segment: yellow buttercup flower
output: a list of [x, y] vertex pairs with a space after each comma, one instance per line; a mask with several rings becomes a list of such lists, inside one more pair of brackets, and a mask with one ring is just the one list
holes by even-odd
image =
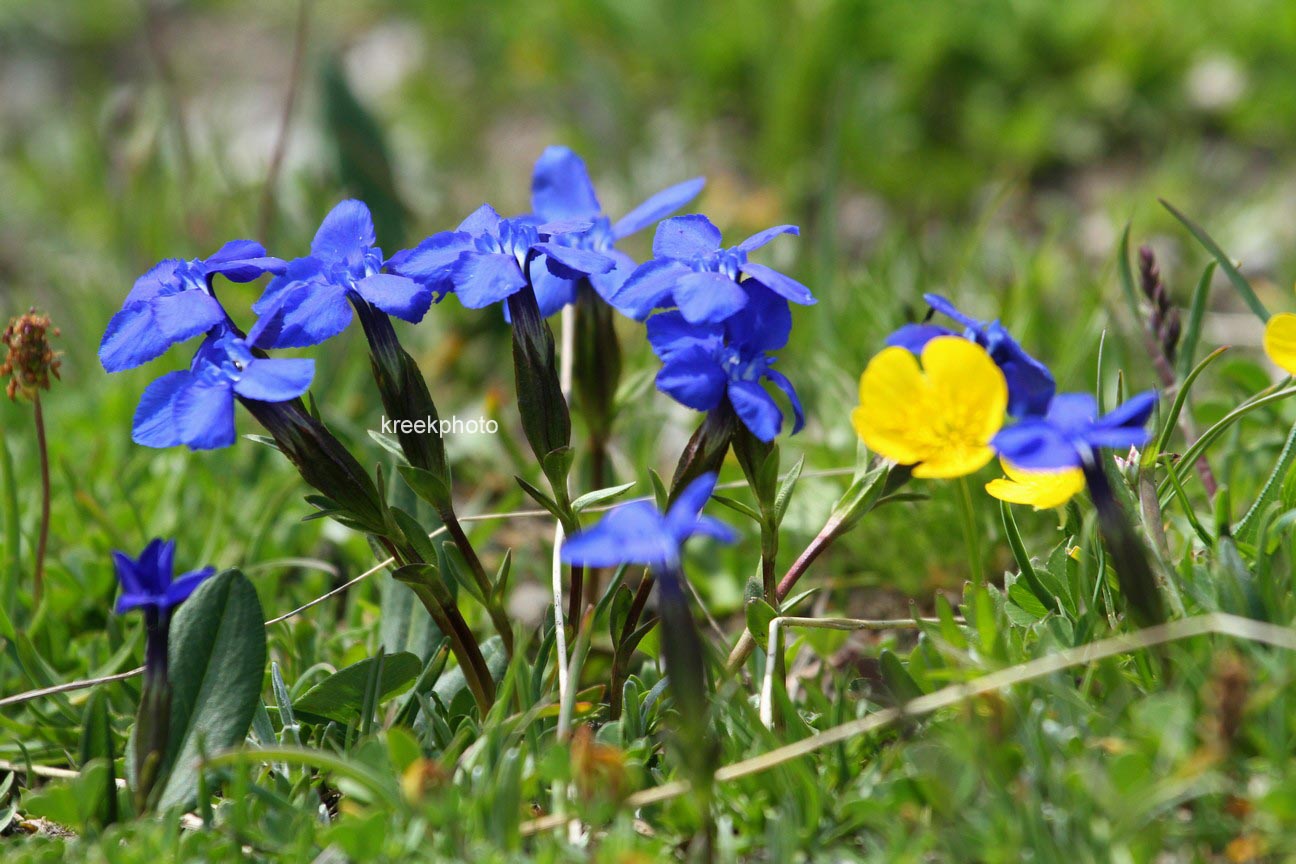
[[1085, 479], [1081, 468], [1074, 468], [1057, 471], [1030, 471], [1019, 468], [1002, 458], [999, 463], [1008, 477], [993, 480], [985, 485], [986, 492], [997, 499], [1010, 503], [1030, 505], [1039, 510], [1060, 507], [1085, 488]]
[[1289, 374], [1296, 375], [1296, 314], [1288, 313], [1272, 315], [1266, 325], [1263, 337], [1263, 347], [1270, 360]]
[[974, 473], [994, 456], [990, 441], [1004, 423], [1008, 395], [1006, 378], [982, 346], [957, 336], [943, 336], [931, 340], [922, 349], [921, 360], [902, 347], [888, 347], [871, 359], [860, 380], [860, 405], [851, 413], [852, 424], [864, 443], [873, 451], [900, 464], [912, 465], [915, 478], [954, 478]]

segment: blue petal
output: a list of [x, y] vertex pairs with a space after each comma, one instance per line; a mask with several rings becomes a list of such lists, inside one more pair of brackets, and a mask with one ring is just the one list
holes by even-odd
[[727, 378], [721, 366], [708, 351], [695, 345], [677, 352], [664, 362], [656, 377], [656, 387], [682, 404], [699, 411], [708, 411], [720, 404], [724, 396]]
[[1149, 390], [1133, 396], [1095, 422], [1095, 426], [1104, 428], [1133, 427], [1141, 429], [1147, 422], [1158, 401], [1158, 393], [1154, 390]]
[[639, 266], [627, 279], [621, 288], [611, 299], [611, 303], [626, 314], [643, 321], [654, 309], [666, 304], [676, 281], [692, 272], [687, 266], [671, 259], [653, 259]]
[[185, 573], [176, 578], [166, 589], [164, 593], [164, 605], [168, 608], [173, 608], [187, 599], [200, 584], [215, 573], [215, 567], [208, 567]]
[[311, 256], [326, 262], [342, 261], [350, 257], [362, 253], [364, 249], [375, 244], [375, 231], [370, 211], [363, 202], [352, 199], [341, 201], [325, 218], [311, 243]]
[[270, 280], [262, 294], [251, 308], [256, 314], [262, 314], [278, 305], [285, 295], [295, 290], [306, 282], [328, 282], [324, 275], [324, 266], [322, 262], [312, 257], [294, 259], [288, 264], [284, 273]]
[[544, 221], [582, 217], [587, 218], [600, 215], [601, 208], [584, 164], [580, 157], [567, 147], [551, 146], [546, 148], [538, 160], [533, 171], [531, 192], [533, 212]]
[[267, 272], [278, 274], [283, 273], [288, 263], [276, 257], [267, 256], [264, 248], [261, 244], [248, 240], [235, 240], [227, 243], [213, 255], [203, 262], [204, 269], [207, 274], [221, 274], [231, 281], [241, 283], [252, 281]]
[[249, 342], [263, 348], [305, 347], [321, 343], [343, 331], [352, 321], [352, 311], [345, 287], [329, 283], [313, 281], [303, 283], [280, 298], [280, 306], [264, 313], [248, 337]]
[[1050, 404], [1046, 417], [1047, 421], [1065, 434], [1072, 435], [1079, 433], [1088, 428], [1097, 417], [1097, 403], [1095, 397], [1088, 393], [1064, 393], [1056, 395]]
[[422, 320], [431, 304], [431, 291], [412, 279], [402, 276], [390, 274], [373, 274], [359, 281], [355, 286], [355, 290], [362, 297], [384, 312], [411, 323], [417, 323]]
[[713, 272], [690, 272], [678, 279], [673, 290], [674, 301], [683, 315], [690, 323], [717, 323], [725, 320], [743, 308], [748, 302], [748, 293], [728, 276]]
[[953, 336], [960, 335], [953, 331], [937, 325], [927, 324], [906, 324], [888, 336], [884, 343], [889, 347], [901, 347], [918, 356], [927, 343], [933, 339], [942, 336]]
[[143, 594], [147, 590], [138, 569], [137, 562], [121, 551], [114, 550], [111, 554], [117, 579], [123, 590], [124, 594]]
[[170, 447], [183, 443], [176, 417], [175, 404], [179, 396], [190, 384], [194, 377], [189, 371], [174, 371], [152, 382], [144, 391], [134, 416], [132, 434], [132, 440], [141, 445], [158, 448]]
[[483, 204], [460, 224], [456, 230], [460, 232], [465, 232], [474, 237], [497, 234], [501, 218], [498, 212], [488, 204]]
[[596, 525], [566, 539], [560, 554], [564, 561], [595, 567], [610, 567], [625, 563], [661, 564], [678, 560], [678, 544], [665, 528], [663, 517], [651, 503], [639, 501], [623, 505], [611, 511]]
[[153, 595], [144, 593], [124, 592], [118, 599], [114, 608], [115, 614], [122, 615], [135, 609], [146, 607], [160, 607], [159, 598]]
[[748, 297], [748, 303], [724, 323], [730, 342], [758, 352], [779, 350], [785, 346], [789, 338], [792, 324], [791, 313], [787, 300], [771, 291], [757, 280], [747, 279], [741, 285]]
[[[127, 305], [144, 300], [149, 300], [161, 294], [186, 290], [185, 277], [189, 264], [179, 259], [166, 259], [159, 262], [136, 280], [123, 305]], [[202, 286], [195, 285], [191, 287], [197, 288]]]
[[708, 255], [719, 250], [721, 239], [721, 232], [707, 217], [700, 215], [688, 215], [667, 219], [659, 224], [654, 238], [653, 249], [654, 257], [661, 258], [690, 259]]
[[781, 390], [788, 398], [794, 413], [794, 425], [790, 434], [796, 435], [804, 426], [805, 421], [803, 407], [795, 390], [790, 380], [779, 371], [772, 369], [766, 369], [765, 376]]
[[152, 302], [153, 317], [157, 327], [173, 344], [184, 341], [225, 322], [227, 317], [223, 308], [215, 298], [202, 291], [184, 291], [179, 293], [157, 297]]
[[694, 522], [691, 534], [711, 537], [722, 543], [730, 544], [736, 542], [738, 538], [738, 534], [732, 527], [711, 516], [702, 515]]
[[605, 273], [590, 274], [589, 280], [594, 289], [604, 301], [611, 304], [612, 299], [623, 286], [638, 265], [636, 261], [628, 255], [613, 248], [605, 250], [601, 253], [613, 261], [613, 269]]
[[516, 259], [512, 255], [484, 253], [462, 255], [454, 266], [452, 276], [458, 298], [465, 307], [474, 309], [483, 308], [500, 301], [515, 293], [527, 284]]
[[612, 226], [611, 231], [613, 238], [618, 240], [636, 233], [681, 208], [697, 196], [705, 185], [705, 178], [697, 177], [680, 183], [656, 193], [624, 216]]
[[256, 359], [247, 365], [238, 381], [234, 385], [234, 391], [242, 397], [264, 402], [284, 402], [300, 396], [309, 388], [314, 373], [314, 359], [274, 359]]
[[665, 527], [675, 539], [677, 543], [683, 543], [690, 535], [699, 515], [710, 498], [716, 484], [717, 476], [716, 472], [707, 472], [694, 479], [680, 494], [665, 514]]
[[1093, 428], [1083, 438], [1091, 448], [1105, 447], [1120, 451], [1126, 451], [1131, 447], [1141, 447], [1145, 446], [1151, 434], [1141, 427], [1135, 427]]
[[111, 373], [136, 367], [164, 354], [174, 343], [155, 325], [150, 301], [141, 301], [129, 304], [110, 319], [99, 349], [99, 358], [104, 369]]
[[792, 225], [781, 225], [765, 229], [749, 237], [740, 243], [736, 248], [748, 253], [762, 247], [770, 242], [778, 236], [785, 234], [799, 235], [799, 227]]
[[236, 438], [234, 415], [234, 395], [231, 382], [224, 379], [214, 380], [199, 378], [180, 393], [175, 404], [175, 414], [183, 442], [192, 450], [215, 449], [232, 445]]
[[981, 329], [985, 324], [960, 312], [949, 300], [940, 295], [932, 293], [925, 293], [922, 298], [931, 308], [968, 328]]
[[818, 301], [804, 284], [767, 266], [753, 262], [746, 262], [741, 265], [742, 272], [747, 275], [756, 279], [771, 290], [790, 301], [802, 305], [813, 305]]
[[782, 413], [771, 396], [755, 382], [747, 381], [730, 381], [728, 387], [729, 399], [739, 417], [756, 438], [766, 443], [771, 442], [777, 437], [782, 421]]
[[447, 231], [430, 236], [406, 253], [398, 253], [388, 265], [391, 272], [424, 282], [434, 281], [445, 275], [464, 252], [475, 251], [475, 246], [472, 235], [464, 231], [452, 232]]
[[676, 310], [653, 315], [647, 320], [646, 327], [649, 342], [658, 358], [664, 360], [690, 347], [702, 347], [709, 358], [717, 350], [723, 346], [724, 327], [714, 324], [691, 324]]
[[[577, 294], [577, 282], [554, 275], [544, 260], [533, 260], [530, 268], [531, 280], [541, 315], [546, 318], [556, 313], [565, 305], [575, 302]], [[507, 319], [508, 313], [506, 307], [505, 312]], [[541, 257], [547, 260], [547, 255]]]
[[1057, 470], [1080, 466], [1082, 457], [1073, 442], [1047, 421], [1039, 420], [1025, 420], [1000, 431], [992, 439], [991, 444], [998, 454], [1014, 465], [1027, 470]]
[[555, 243], [538, 243], [533, 248], [545, 254], [547, 260], [546, 265], [554, 275], [569, 279], [578, 279], [587, 275], [597, 273], [606, 273], [614, 269], [615, 263], [611, 258], [595, 251], [560, 245]]
[[143, 576], [153, 594], [163, 592], [172, 579], [176, 544], [174, 540], [164, 541], [156, 537], [148, 545], [140, 557], [140, 562], [143, 569]]

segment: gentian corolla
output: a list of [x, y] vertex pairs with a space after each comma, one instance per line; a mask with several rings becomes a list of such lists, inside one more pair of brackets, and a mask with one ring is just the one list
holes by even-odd
[[135, 415], [132, 438], [138, 444], [160, 448], [183, 444], [194, 450], [219, 448], [231, 445], [235, 439], [234, 403], [236, 397], [263, 402], [284, 402], [302, 395], [308, 388], [313, 376], [314, 361], [310, 359], [285, 359], [258, 357], [253, 349], [270, 341], [267, 335], [278, 332], [279, 316], [261, 317], [245, 339], [226, 331], [209, 335], [195, 354], [190, 369], [168, 373], [150, 384], [145, 390]]
[[983, 467], [995, 454], [989, 443], [1003, 425], [1009, 393], [1004, 374], [978, 343], [948, 334], [926, 341], [920, 352], [921, 362], [909, 349], [897, 346], [887, 347], [871, 360], [860, 378], [860, 405], [851, 413], [852, 424], [866, 445], [875, 452], [902, 465], [913, 465], [913, 476], [921, 478], [953, 478], [967, 475]]
[[243, 283], [252, 281], [265, 273], [282, 273], [287, 265], [283, 260], [268, 256], [260, 244], [247, 240], [233, 240], [207, 259], [166, 259], [157, 264], [135, 282], [122, 307], [111, 319], [102, 338], [98, 356], [107, 372], [123, 371], [140, 365], [162, 355], [173, 345], [227, 323], [229, 318], [214, 294], [213, 281], [217, 273], [234, 282]]
[[[1008, 413], [1015, 417], [1044, 414], [1056, 390], [1055, 380], [1046, 366], [1028, 354], [999, 321], [983, 322], [965, 315], [943, 296], [929, 293], [923, 297], [932, 309], [953, 319], [964, 327], [963, 337], [982, 346], [1001, 369], [1007, 381], [1009, 393]], [[960, 335], [949, 329], [928, 323], [906, 325], [889, 336], [885, 344], [904, 348], [918, 355], [929, 340], [944, 335]]]
[[1157, 402], [1157, 391], [1146, 391], [1133, 397], [1102, 417], [1097, 417], [1097, 402], [1090, 393], [1068, 393], [1055, 395], [1045, 416], [1026, 418], [999, 432], [992, 443], [997, 452], [1016, 467], [1027, 470], [1057, 470], [1082, 467], [1093, 462], [1094, 451], [1102, 446], [1122, 450], [1144, 446], [1149, 436], [1145, 426]]
[[504, 300], [529, 284], [528, 269], [541, 257], [548, 271], [560, 279], [570, 281], [611, 272], [615, 266], [614, 258], [581, 246], [579, 237], [592, 229], [590, 220], [563, 220], [537, 225], [528, 218], [503, 218], [490, 205], [483, 205], [453, 231], [433, 235], [408, 252], [395, 257], [391, 263], [392, 270], [426, 285], [433, 291], [442, 294], [453, 290], [465, 307], [478, 309]]
[[747, 281], [739, 281], [744, 274], [789, 301], [803, 305], [818, 302], [805, 285], [765, 265], [748, 261], [748, 254], [782, 234], [800, 234], [797, 226], [781, 225], [762, 230], [732, 248], [721, 248], [721, 232], [703, 215], [686, 215], [665, 220], [658, 225], [653, 246], [654, 258], [636, 269], [611, 299], [613, 305], [640, 321], [659, 308], [675, 306], [689, 323], [719, 323], [742, 309], [748, 302]]
[[252, 309], [260, 315], [279, 314], [282, 323], [273, 340], [260, 346], [270, 348], [301, 347], [318, 344], [343, 331], [353, 318], [351, 302], [360, 299], [389, 314], [415, 324], [422, 319], [433, 300], [431, 290], [406, 276], [382, 272], [385, 265], [382, 250], [377, 247], [373, 219], [365, 203], [355, 200], [343, 200], [325, 217], [311, 243], [311, 255], [289, 262], [285, 272], [272, 281]]
[[114, 609], [118, 615], [134, 609], [143, 609], [148, 613], [164, 616], [189, 597], [198, 586], [216, 571], [212, 566], [184, 573], [177, 577], [173, 577], [175, 542], [155, 538], [145, 548], [136, 560], [117, 550], [112, 553], [117, 578], [123, 590]]
[[561, 550], [562, 559], [569, 563], [593, 567], [612, 567], [624, 564], [643, 564], [665, 572], [678, 570], [682, 544], [694, 535], [708, 536], [725, 543], [732, 543], [738, 537], [731, 527], [712, 517], [700, 513], [713, 492], [717, 478], [715, 473], [705, 473], [690, 483], [664, 515], [649, 501], [636, 501], [614, 508], [597, 524], [566, 539]]
[[768, 379], [788, 397], [794, 413], [793, 435], [804, 426], [804, 412], [791, 381], [772, 366], [775, 360], [769, 353], [785, 347], [791, 330], [791, 314], [787, 301], [753, 279], [745, 285], [751, 299], [743, 308], [722, 323], [690, 323], [679, 310], [656, 314], [647, 321], [648, 337], [655, 353], [664, 363], [656, 378], [657, 388], [691, 409], [710, 412], [727, 400], [747, 428], [761, 441], [772, 442], [781, 429], [783, 415], [775, 401], [760, 384]]

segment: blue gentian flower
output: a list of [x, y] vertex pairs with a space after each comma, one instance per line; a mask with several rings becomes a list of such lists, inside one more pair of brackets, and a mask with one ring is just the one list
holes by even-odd
[[983, 322], [965, 315], [948, 300], [940, 295], [929, 293], [923, 297], [932, 309], [954, 320], [967, 329], [961, 334], [930, 323], [905, 325], [886, 339], [886, 345], [902, 347], [917, 355], [929, 340], [944, 335], [960, 335], [983, 346], [1004, 374], [1008, 385], [1008, 414], [1017, 418], [1041, 415], [1047, 411], [1056, 390], [1055, 380], [1046, 366], [1028, 354], [999, 321]]
[[[699, 177], [672, 186], [655, 194], [614, 223], [604, 214], [583, 160], [568, 147], [549, 146], [535, 164], [532, 180], [532, 208], [535, 219], [542, 223], [563, 220], [587, 220], [592, 224], [589, 230], [579, 234], [562, 235], [554, 241], [564, 245], [576, 245], [604, 254], [613, 260], [614, 268], [606, 273], [593, 273], [588, 279], [595, 291], [608, 302], [636, 267], [636, 261], [614, 247], [617, 242], [664, 218], [696, 197], [706, 182]], [[532, 265], [531, 275], [541, 313], [547, 317], [576, 299], [577, 282], [560, 278], [538, 263]]]
[[700, 515], [714, 488], [717, 476], [714, 472], [701, 475], [688, 485], [664, 515], [649, 501], [636, 501], [614, 508], [597, 524], [566, 539], [561, 550], [561, 557], [565, 562], [592, 567], [612, 567], [624, 564], [644, 564], [657, 570], [674, 571], [679, 567], [681, 546], [693, 535], [709, 536], [725, 543], [732, 543], [738, 538], [732, 528], [712, 517]]
[[229, 330], [209, 335], [195, 354], [190, 369], [168, 373], [150, 384], [143, 394], [134, 418], [132, 439], [138, 444], [160, 448], [184, 444], [193, 450], [221, 448], [233, 444], [236, 437], [234, 415], [235, 397], [264, 402], [284, 402], [303, 395], [313, 378], [314, 361], [310, 359], [273, 359], [257, 356], [253, 349], [273, 340], [269, 337], [280, 332], [278, 316], [261, 317], [246, 338], [239, 338]]
[[265, 273], [282, 273], [287, 265], [282, 259], [267, 256], [262, 245], [249, 240], [233, 240], [207, 259], [166, 259], [157, 264], [135, 282], [122, 307], [111, 319], [101, 342], [99, 356], [105, 371], [115, 372], [133, 368], [162, 355], [173, 345], [228, 322], [228, 316], [214, 295], [213, 280], [217, 273], [236, 283], [250, 282]]
[[680, 310], [660, 313], [647, 320], [649, 341], [663, 365], [656, 378], [658, 389], [694, 410], [710, 411], [728, 400], [743, 423], [758, 438], [769, 443], [779, 434], [783, 418], [782, 411], [760, 383], [768, 379], [788, 397], [794, 413], [793, 435], [804, 426], [803, 409], [791, 382], [773, 367], [774, 359], [768, 353], [785, 347], [791, 330], [791, 314], [787, 301], [752, 278], [743, 283], [750, 300], [735, 314], [722, 323], [690, 323]]
[[1083, 466], [1092, 462], [1093, 451], [1101, 447], [1123, 450], [1144, 445], [1150, 436], [1144, 428], [1158, 400], [1157, 391], [1147, 391], [1132, 397], [1102, 417], [1097, 417], [1097, 404], [1093, 395], [1082, 393], [1057, 394], [1053, 399], [1045, 416], [1026, 418], [1000, 431], [990, 443], [1002, 457], [1015, 466], [1028, 470], [1058, 470]]
[[451, 232], [442, 232], [429, 237], [412, 250], [394, 257], [391, 263], [392, 271], [418, 281], [441, 295], [452, 290], [466, 308], [483, 308], [506, 299], [529, 284], [527, 269], [541, 258], [549, 272], [559, 279], [569, 281], [611, 272], [617, 264], [611, 256], [591, 250], [581, 236], [593, 228], [589, 220], [561, 220], [537, 225], [529, 218], [503, 218], [490, 205], [483, 205]]
[[175, 542], [154, 538], [135, 560], [118, 550], [112, 553], [117, 577], [122, 589], [115, 610], [118, 615], [140, 607], [151, 613], [164, 615], [188, 598], [198, 586], [216, 571], [212, 566], [190, 571], [173, 579], [173, 565]]
[[765, 265], [748, 261], [748, 253], [762, 247], [780, 234], [800, 234], [797, 226], [783, 225], [765, 229], [732, 248], [721, 248], [721, 232], [704, 215], [689, 215], [668, 219], [659, 224], [653, 243], [654, 258], [636, 268], [610, 301], [627, 314], [642, 321], [656, 309], [675, 306], [689, 323], [719, 323], [742, 309], [748, 302], [747, 282], [738, 281], [742, 275], [752, 278], [787, 300], [803, 305], [815, 304], [816, 299], [805, 285]]
[[383, 251], [377, 247], [373, 220], [367, 206], [358, 200], [343, 200], [325, 217], [312, 242], [310, 255], [290, 262], [283, 274], [272, 281], [252, 309], [263, 316], [278, 312], [282, 323], [273, 341], [262, 346], [270, 348], [303, 347], [321, 343], [344, 330], [354, 317], [350, 303], [358, 297], [388, 314], [413, 323], [421, 321], [434, 298], [428, 288], [405, 276], [382, 272], [384, 267]]

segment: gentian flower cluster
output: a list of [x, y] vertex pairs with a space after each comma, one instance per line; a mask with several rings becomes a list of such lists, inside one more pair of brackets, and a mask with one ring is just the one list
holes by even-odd
[[198, 586], [216, 572], [212, 566], [186, 572], [174, 578], [174, 564], [175, 542], [154, 538], [135, 559], [118, 550], [112, 553], [116, 575], [122, 590], [114, 611], [119, 615], [135, 609], [143, 609], [146, 615], [166, 616], [191, 595]]
[[[964, 326], [962, 333], [928, 323], [905, 325], [887, 339], [888, 346], [870, 362], [859, 382], [861, 403], [851, 417], [857, 431], [870, 449], [901, 464], [912, 465], [915, 477], [959, 477], [980, 469], [997, 453], [1008, 477], [987, 483], [987, 492], [1003, 500], [1043, 508], [1061, 506], [1085, 486], [1084, 468], [1094, 465], [1099, 447], [1123, 449], [1145, 445], [1148, 435], [1145, 426], [1158, 400], [1154, 390], [1138, 394], [1105, 416], [1098, 417], [1096, 400], [1087, 394], [1057, 393], [1054, 378], [1048, 368], [1027, 353], [998, 321], [982, 322], [965, 315], [944, 298], [930, 293], [924, 297], [932, 308]], [[1016, 421], [1005, 428], [1008, 417]]]

